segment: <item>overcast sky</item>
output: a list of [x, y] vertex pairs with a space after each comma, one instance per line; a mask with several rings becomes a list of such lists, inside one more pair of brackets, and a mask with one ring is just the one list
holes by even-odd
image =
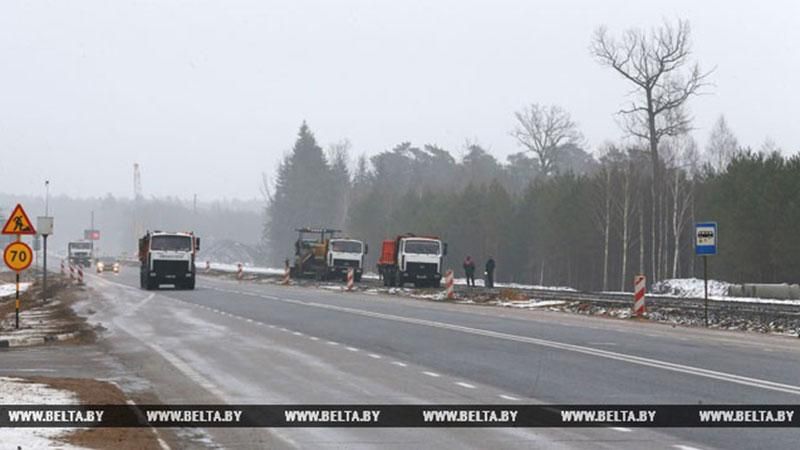
[[714, 121], [722, 112], [742, 143], [758, 148], [768, 135], [790, 154], [800, 149], [800, 129], [797, 125], [800, 92], [795, 85], [800, 72], [800, 2], [673, 1], [660, 3], [636, 1], [282, 1], [67, 1], [3, 0], [0, 4], [0, 192], [40, 193], [45, 179], [51, 179], [51, 193], [75, 195], [132, 195], [132, 163], [140, 162], [145, 195], [198, 196], [202, 199], [258, 197], [261, 172], [272, 174], [279, 157], [291, 148], [299, 125], [305, 118], [324, 146], [348, 137], [355, 153], [375, 154], [407, 140], [419, 145], [432, 142], [460, 155], [467, 138], [488, 147], [501, 159], [518, 149], [508, 132], [513, 126], [513, 112], [532, 102], [561, 105], [574, 115], [591, 148], [623, 136], [613, 117], [630, 86], [590, 57], [588, 47], [593, 30], [603, 23], [616, 33], [630, 27], [650, 27], [666, 19], [684, 18], [691, 21], [695, 55], [705, 69], [716, 67], [712, 94], [691, 100], [698, 142], [703, 146]]

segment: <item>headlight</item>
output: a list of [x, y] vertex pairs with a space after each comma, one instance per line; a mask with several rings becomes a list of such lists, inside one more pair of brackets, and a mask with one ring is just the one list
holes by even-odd
[[116, 271], [119, 271], [119, 267], [120, 267], [118, 263], [116, 263], [113, 265], [113, 269], [116, 273]]
[[104, 263], [100, 262], [97, 263], [97, 267], [100, 271], [101, 270], [104, 268]]

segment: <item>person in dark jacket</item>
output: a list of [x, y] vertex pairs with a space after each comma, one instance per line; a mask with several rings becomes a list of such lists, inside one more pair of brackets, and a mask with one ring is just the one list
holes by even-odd
[[475, 263], [471, 256], [467, 256], [464, 261], [463, 266], [465, 273], [466, 277], [467, 285], [473, 287], [475, 286], [475, 275], [474, 277], [476, 267]]
[[486, 263], [485, 268], [485, 286], [488, 288], [494, 288], [494, 277], [495, 263], [494, 258], [490, 256]]

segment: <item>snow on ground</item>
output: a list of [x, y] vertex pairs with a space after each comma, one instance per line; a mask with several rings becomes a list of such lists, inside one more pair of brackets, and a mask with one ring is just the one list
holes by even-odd
[[[670, 279], [661, 281], [654, 284], [651, 289], [654, 294], [666, 296], [689, 298], [704, 298], [704, 280], [695, 278], [689, 278], [687, 279]], [[714, 280], [709, 280], [708, 284], [709, 300], [737, 302], [771, 304], [800, 305], [800, 300], [793, 300], [773, 299], [746, 297], [734, 297], [728, 295], [728, 289], [733, 284], [722, 281]]]
[[495, 304], [498, 306], [530, 309], [547, 307], [560, 306], [564, 305], [568, 302], [562, 301], [551, 300], [543, 301], [539, 301], [533, 299], [525, 301], [500, 301]]
[[[4, 283], [0, 285], [0, 298], [10, 297], [15, 295], [16, 291], [15, 283]], [[20, 293], [24, 292], [30, 287], [31, 283], [27, 282], [20, 282]]]
[[[0, 377], [0, 398], [4, 405], [19, 405], [54, 404], [63, 405], [79, 403], [77, 398], [72, 392], [55, 389], [44, 384], [28, 383], [18, 378]], [[75, 430], [74, 428], [0, 428], [0, 443], [9, 448], [36, 449], [56, 448], [70, 450], [83, 448], [62, 443], [59, 439]]]

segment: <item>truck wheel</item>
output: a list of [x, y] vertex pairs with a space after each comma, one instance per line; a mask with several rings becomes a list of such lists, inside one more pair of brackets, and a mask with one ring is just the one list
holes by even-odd
[[354, 277], [354, 281], [356, 282], [360, 282], [361, 280], [361, 274], [355, 274]]

